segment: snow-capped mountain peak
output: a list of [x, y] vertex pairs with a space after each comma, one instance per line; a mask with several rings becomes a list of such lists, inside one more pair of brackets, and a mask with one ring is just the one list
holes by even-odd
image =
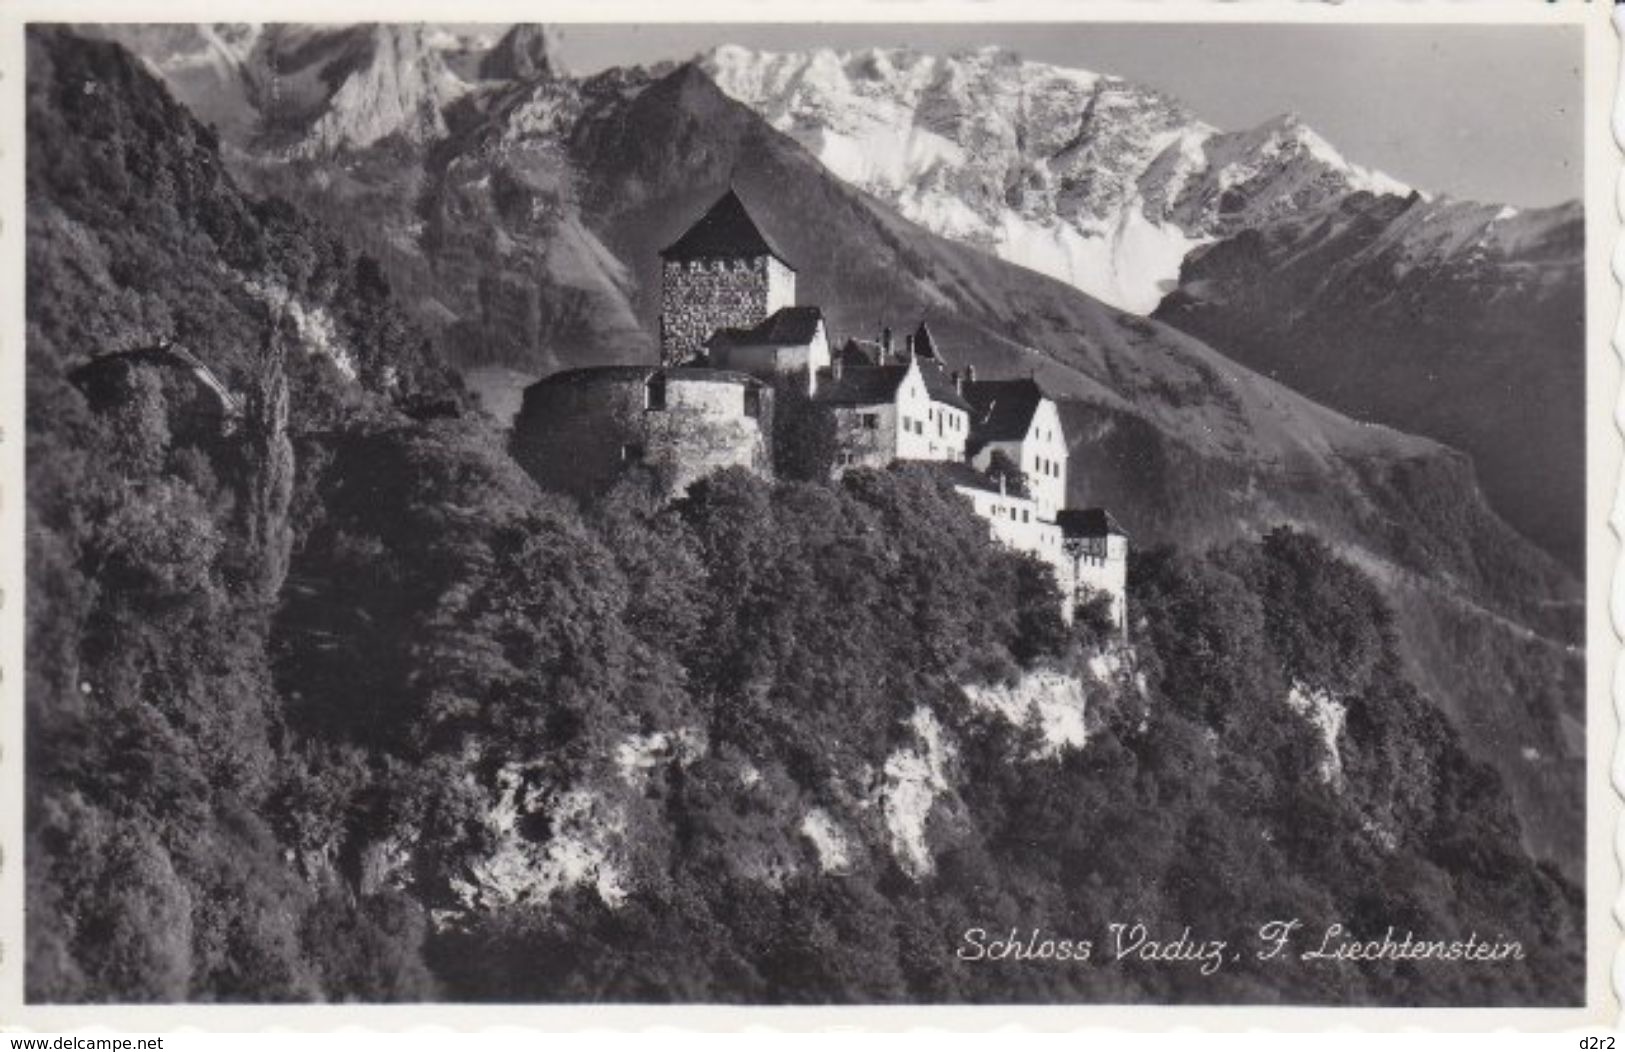
[[1292, 113], [1240, 132], [1221, 132], [1161, 94], [1117, 77], [1026, 60], [996, 45], [941, 57], [904, 49], [768, 52], [726, 44], [701, 56], [701, 66], [724, 91], [794, 137], [844, 180], [884, 200], [935, 233], [989, 250], [1003, 258], [1060, 279], [1119, 307], [1149, 312], [1176, 280], [1180, 263], [1193, 247], [1272, 215], [1356, 191], [1406, 195], [1408, 186], [1352, 163]]
[[[1030, 60], [1005, 47], [987, 46], [944, 56], [903, 47], [773, 52], [727, 44], [699, 56], [699, 67], [726, 93], [796, 140], [841, 179], [879, 198], [933, 233], [979, 248], [1072, 285], [1118, 307], [1148, 313], [1176, 283], [1182, 261], [1200, 244], [1361, 191], [1406, 196], [1411, 189], [1381, 173], [1353, 164], [1294, 114], [1283, 114], [1241, 131], [1220, 131], [1163, 94], [1120, 77]], [[518, 106], [502, 94], [511, 137], [539, 135], [573, 113], [575, 82], [559, 64], [555, 36], [544, 26], [491, 27], [477, 38], [431, 26], [221, 26], [104, 28], [145, 56], [184, 101], [235, 145], [306, 157], [362, 149], [393, 139], [422, 144], [445, 136], [447, 108], [464, 97], [495, 98], [510, 84], [530, 85]]]

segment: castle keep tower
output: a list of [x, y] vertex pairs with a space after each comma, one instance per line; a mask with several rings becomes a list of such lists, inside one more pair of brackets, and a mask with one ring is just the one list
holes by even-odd
[[758, 227], [735, 192], [731, 188], [680, 239], [662, 251], [662, 307], [660, 321], [661, 364], [675, 365], [699, 356], [714, 333], [721, 329], [753, 329], [777, 311], [795, 303], [795, 271]]

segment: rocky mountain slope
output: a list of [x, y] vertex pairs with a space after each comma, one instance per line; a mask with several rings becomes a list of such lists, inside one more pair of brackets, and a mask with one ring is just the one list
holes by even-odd
[[1158, 92], [1115, 77], [1031, 62], [996, 46], [946, 57], [901, 50], [764, 52], [726, 45], [704, 55], [701, 66], [722, 89], [803, 145], [840, 178], [876, 196], [925, 228], [1066, 282], [1114, 306], [1147, 314], [1170, 287], [1190, 248], [1286, 211], [1294, 212], [1360, 190], [1404, 195], [1409, 190], [1391, 178], [1352, 164], [1294, 116], [1285, 115], [1241, 132], [1220, 132]]
[[90, 33], [120, 42], [145, 59], [199, 119], [214, 126], [228, 144], [245, 150], [295, 156], [330, 156], [336, 152], [367, 147], [389, 138], [421, 145], [445, 136], [447, 109], [485, 77], [512, 77], [536, 68], [529, 29], [498, 48], [486, 36], [456, 36], [430, 25], [403, 23], [332, 25], [199, 23], [168, 25], [110, 24], [86, 28]]
[[1578, 203], [1535, 211], [1452, 201], [1358, 195], [1263, 224], [1193, 252], [1182, 268], [1180, 284], [1154, 315], [1199, 337], [1230, 357], [1350, 415], [1431, 435], [1470, 454], [1488, 499], [1515, 526], [1580, 573], [1584, 562], [1584, 343], [1583, 216]]

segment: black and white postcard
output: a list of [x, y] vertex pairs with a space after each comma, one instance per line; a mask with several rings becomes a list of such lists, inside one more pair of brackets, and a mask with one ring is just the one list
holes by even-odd
[[921, 1006], [981, 1006], [991, 1020], [1186, 1025], [1220, 1009], [1327, 1011], [1340, 1024], [1574, 1027], [1613, 1019], [1615, 836], [1611, 513], [1618, 470], [1613, 92], [1619, 42], [1600, 3], [1483, 4], [1070, 6], [723, 7], [711, 18], [631, 4], [292, 11], [247, 2], [178, 18], [161, 3], [21, 5], [0, 28], [4, 268], [3, 924], [5, 1017], [45, 1030], [158, 1005], [180, 1026], [201, 1006], [235, 1006], [252, 1027], [295, 1005], [310, 1028], [342, 1026], [356, 1006], [398, 1006], [365, 1025], [611, 1019], [621, 1010], [703, 1005], [731, 1026], [770, 1006], [906, 1023]]

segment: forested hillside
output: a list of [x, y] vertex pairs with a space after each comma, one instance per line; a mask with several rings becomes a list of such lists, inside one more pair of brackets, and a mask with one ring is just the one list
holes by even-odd
[[[1128, 642], [1060, 621], [1054, 585], [1037, 564], [994, 545], [962, 499], [927, 471], [853, 472], [839, 485], [715, 475], [670, 507], [655, 507], [635, 478], [590, 507], [538, 491], [401, 311], [379, 268], [282, 204], [246, 197], [223, 170], [212, 139], [119, 47], [37, 30], [28, 50], [28, 368], [27, 993], [42, 1001], [502, 1000], [1378, 1002], [1392, 1004], [1578, 1004], [1583, 992], [1582, 891], [1528, 851], [1500, 774], [1476, 760], [1400, 662], [1393, 617], [1374, 583], [1309, 534], [1283, 529], [1208, 550], [1156, 549], [1135, 557]], [[1142, 922], [1171, 938], [1184, 926], [1246, 948], [1259, 924], [1283, 917], [1378, 937], [1389, 924], [1437, 939], [1518, 939], [1527, 956], [1494, 964], [1362, 963], [1324, 969], [1241, 957], [1210, 975], [1166, 965], [969, 962], [956, 955], [968, 928], [1105, 940], [1106, 924]], [[170, 340], [189, 348], [243, 397], [234, 428], [202, 426], [186, 412], [185, 377], [135, 366], [98, 402], [75, 380], [91, 358]]]

